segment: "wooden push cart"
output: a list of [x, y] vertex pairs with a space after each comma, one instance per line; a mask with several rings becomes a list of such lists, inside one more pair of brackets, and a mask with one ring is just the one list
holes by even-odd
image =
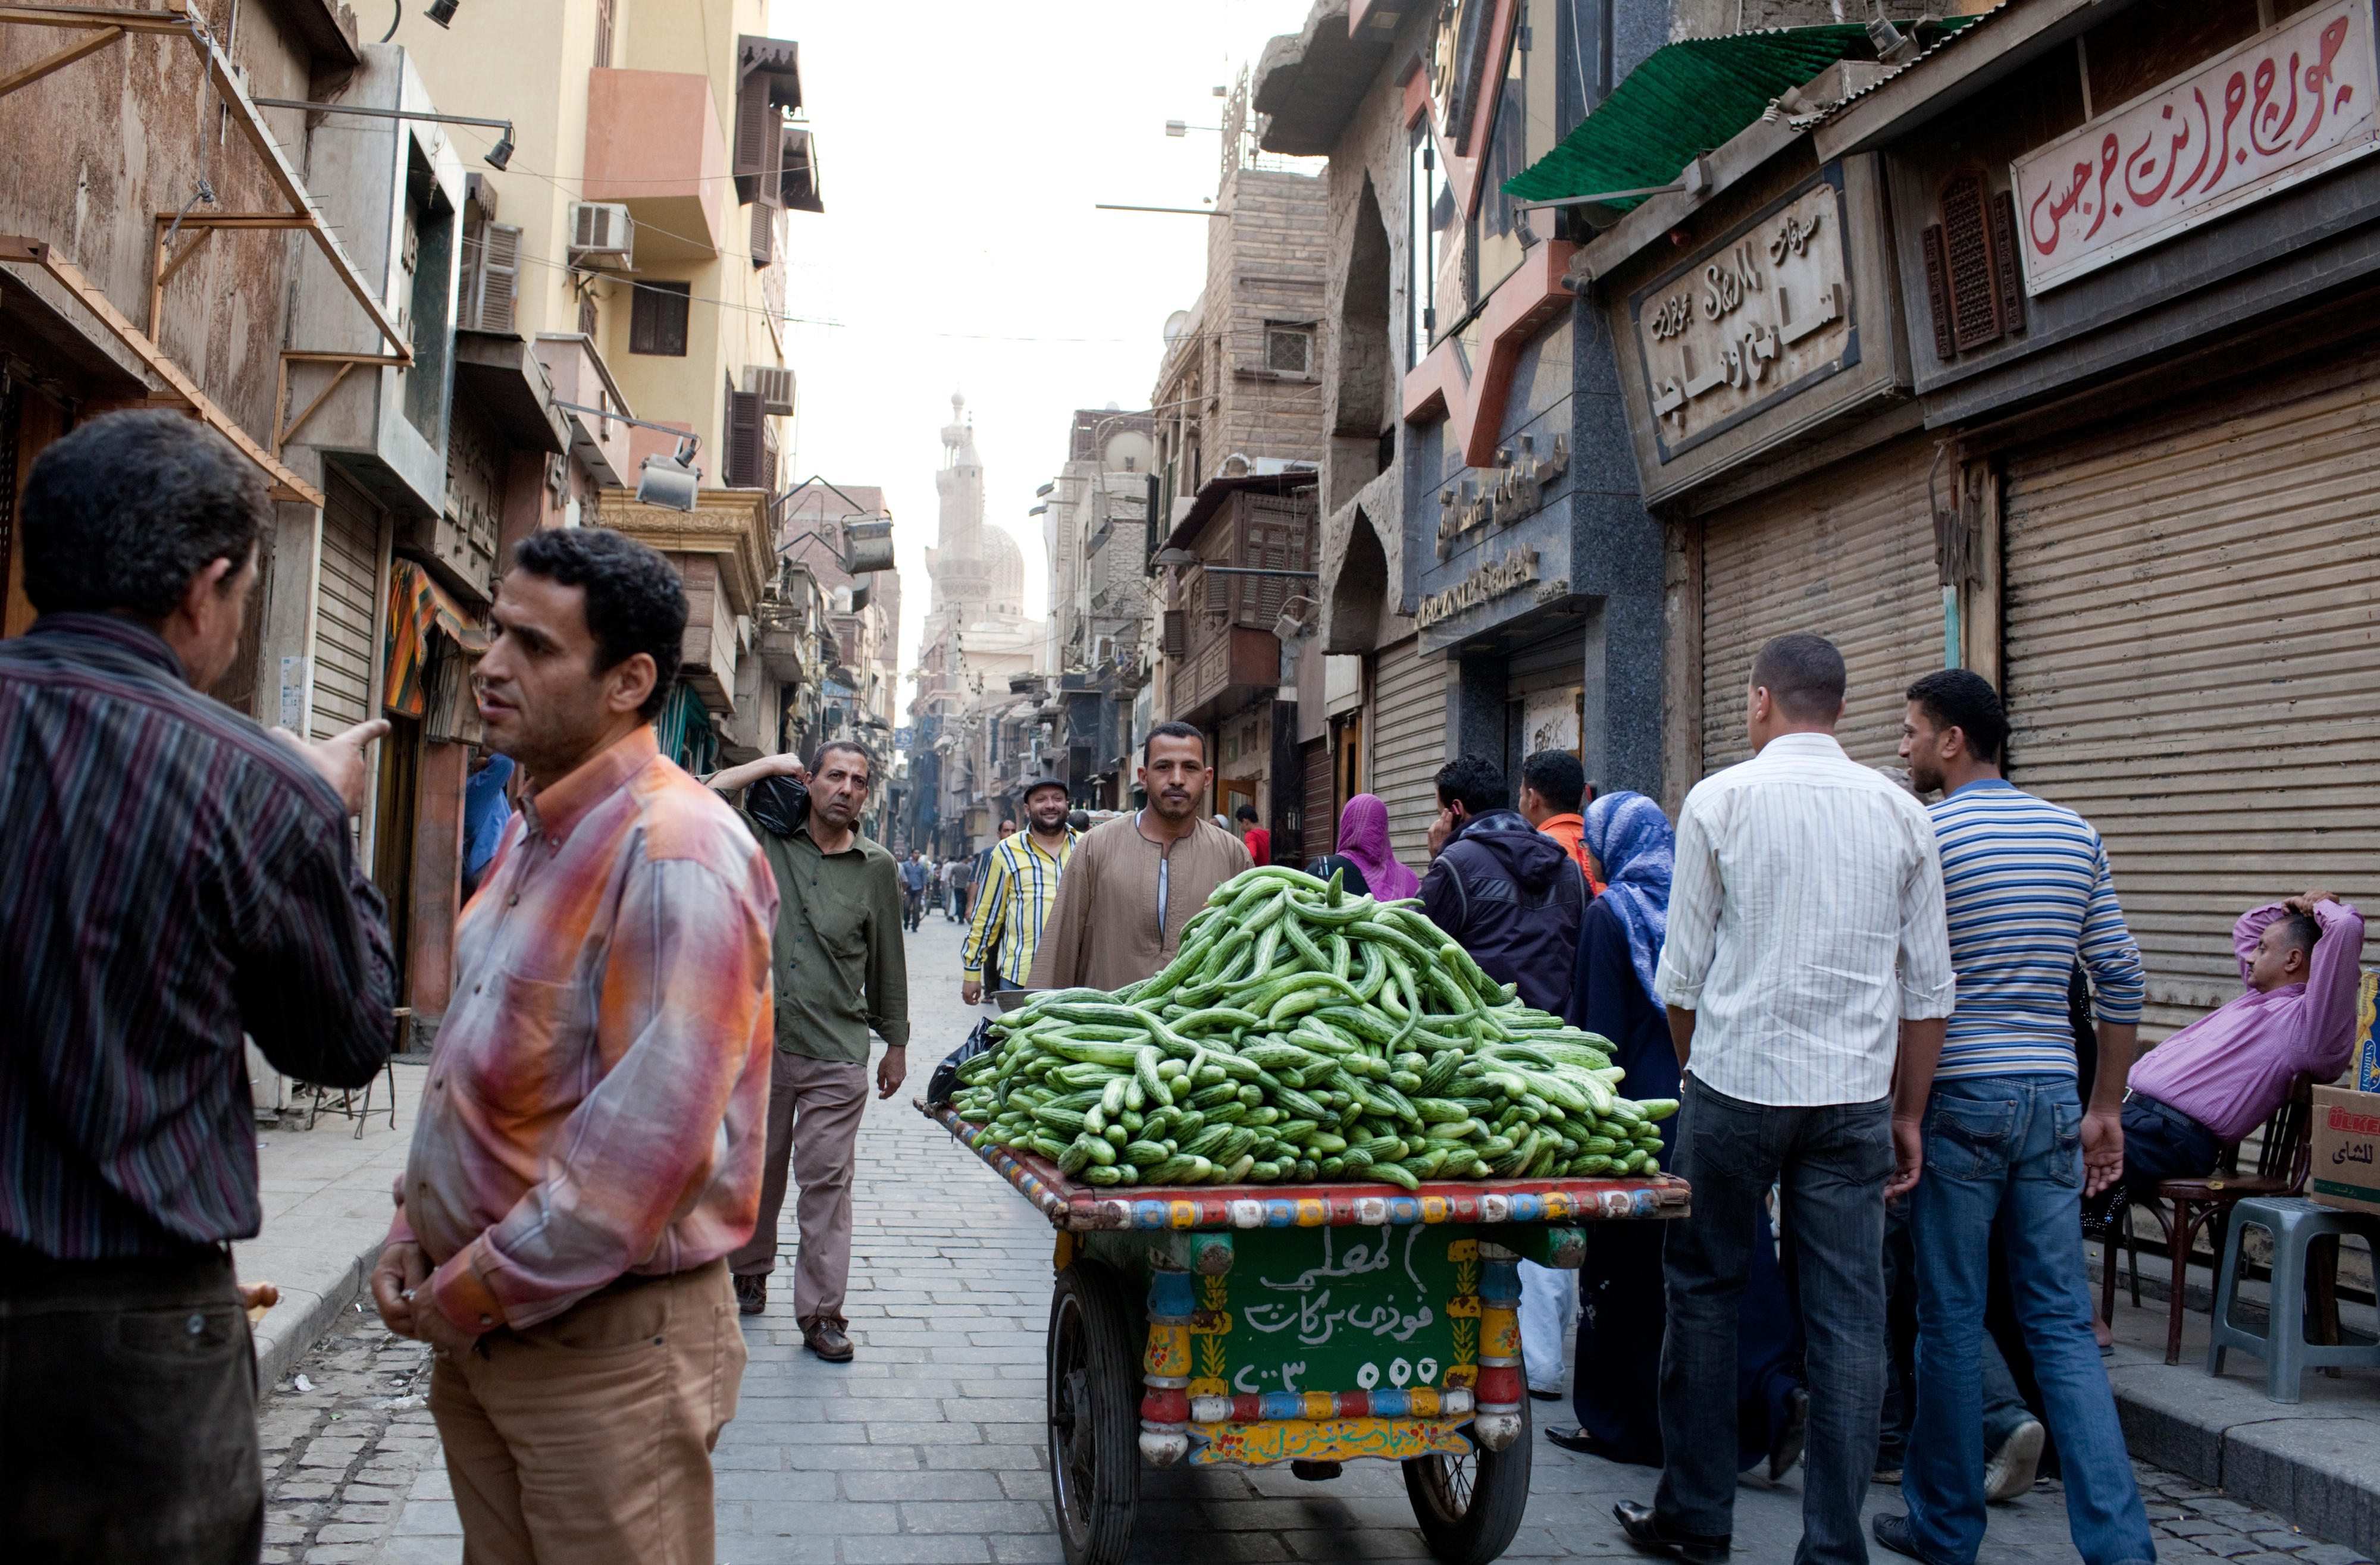
[[[1568, 1268], [1582, 1264], [1586, 1221], [1674, 1219], [1687, 1212], [1687, 1185], [1672, 1176], [1433, 1183], [1413, 1193], [1389, 1183], [1114, 1189], [1074, 1183], [1041, 1158], [990, 1146], [977, 1154], [1038, 1207], [1058, 1230], [1047, 1354], [1047, 1407], [1054, 1495], [1067, 1565], [1121, 1565], [1134, 1533], [1141, 1465], [1257, 1465], [1371, 1457], [1401, 1461], [1418, 1524], [1435, 1556], [1451, 1565], [1481, 1565], [1499, 1557], [1518, 1531], [1530, 1484], [1529, 1417], [1518, 1335], [1519, 1260]], [[924, 1110], [965, 1146], [977, 1130], [946, 1106]]]

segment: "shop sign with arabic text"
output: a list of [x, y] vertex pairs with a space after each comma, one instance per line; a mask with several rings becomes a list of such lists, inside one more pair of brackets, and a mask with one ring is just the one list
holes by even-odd
[[2345, 0], [2300, 14], [2196, 69], [2091, 121], [2065, 137], [2016, 160], [2011, 167], [2027, 293], [2034, 296], [2371, 152], [2380, 132], [2374, 107], [2380, 91], [2372, 0]]
[[1809, 384], [1858, 361], [1858, 335], [1852, 315], [1840, 166], [1832, 165], [1811, 184], [1632, 297], [1629, 305], [1660, 460], [1665, 463]]

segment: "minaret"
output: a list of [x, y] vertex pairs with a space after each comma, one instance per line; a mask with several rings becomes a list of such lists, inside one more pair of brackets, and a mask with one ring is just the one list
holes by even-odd
[[941, 430], [944, 458], [936, 479], [940, 507], [938, 546], [931, 563], [934, 607], [955, 609], [962, 624], [978, 614], [991, 589], [983, 551], [983, 473], [962, 394], [953, 394], [953, 421]]

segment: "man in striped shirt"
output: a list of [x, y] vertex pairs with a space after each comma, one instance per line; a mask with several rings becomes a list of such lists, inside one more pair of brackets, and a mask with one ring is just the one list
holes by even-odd
[[[1978, 674], [1954, 669], [1927, 675], [1910, 687], [1900, 751], [1917, 790], [1947, 795], [1931, 811], [1939, 847], [1958, 1003], [1947, 1028], [1925, 1118], [1925, 1175], [1912, 1194], [1910, 1218], [1918, 1282], [1917, 1411], [1902, 1476], [1908, 1514], [1876, 1518], [1877, 1542], [1931, 1565], [1971, 1565], [1985, 1534], [1986, 1488], [1978, 1359], [1995, 1230], [2061, 1463], [2072, 1543], [2087, 1565], [2151, 1561], [2155, 1552], [2092, 1328], [2080, 1225], [2079, 1200], [2122, 1175], [2120, 1101], [2144, 991], [2142, 964], [2114, 893], [2107, 854], [2094, 829], [2077, 814], [2014, 789], [1999, 774], [2007, 722], [1997, 691]], [[2100, 1048], [2087, 1111], [2079, 1098], [2067, 991], [2077, 956], [2091, 973]]]
[[254, 1563], [264, 1523], [252, 1346], [227, 1244], [260, 1231], [257, 1150], [242, 1034], [279, 1070], [311, 1083], [355, 1088], [373, 1079], [394, 1043], [395, 966], [382, 901], [352, 853], [349, 823], [366, 786], [362, 747], [388, 729], [375, 719], [319, 745], [266, 731], [203, 693], [234, 664], [272, 510], [260, 472], [220, 437], [179, 413], [157, 410], [99, 416], [49, 447], [32, 466], [18, 511], [24, 590], [42, 614], [26, 635], [0, 643], [0, 1552], [13, 1561]]
[[963, 952], [963, 1002], [971, 1006], [979, 1003], [986, 992], [1023, 987], [1063, 870], [1079, 836], [1067, 821], [1069, 800], [1064, 782], [1046, 776], [1030, 784], [1024, 798], [1028, 830], [1006, 837], [990, 849]]

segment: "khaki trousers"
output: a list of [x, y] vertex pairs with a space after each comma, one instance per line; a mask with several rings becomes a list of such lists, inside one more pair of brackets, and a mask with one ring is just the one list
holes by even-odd
[[465, 1535], [464, 1565], [712, 1565], [714, 1538], [711, 1451], [735, 1410], [746, 1353], [725, 1263], [715, 1261], [667, 1278], [625, 1280], [538, 1327], [491, 1333], [480, 1350], [437, 1359], [430, 1396]]
[[780, 1049], [774, 1053], [760, 1207], [751, 1241], [729, 1256], [731, 1271], [739, 1276], [768, 1275], [775, 1265], [779, 1220], [785, 1195], [789, 1157], [798, 1191], [796, 1216], [800, 1240], [795, 1288], [795, 1316], [804, 1325], [822, 1316], [842, 1322], [849, 1270], [856, 1140], [868, 1098], [868, 1071], [864, 1064], [822, 1061]]

